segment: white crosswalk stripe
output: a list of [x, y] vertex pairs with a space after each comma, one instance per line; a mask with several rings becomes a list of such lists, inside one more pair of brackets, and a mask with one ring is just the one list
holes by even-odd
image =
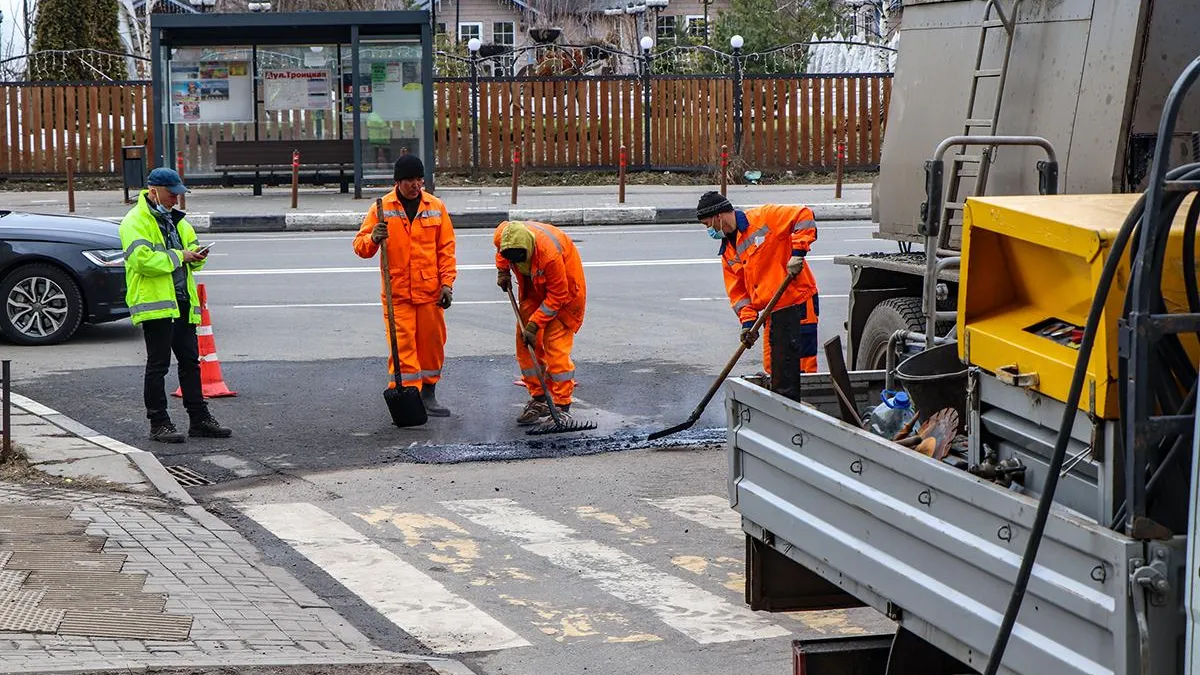
[[242, 511], [321, 568], [336, 580], [391, 621], [438, 653], [461, 653], [529, 646], [529, 642], [466, 600], [451, 592], [438, 582], [315, 505], [304, 503], [243, 506]]
[[547, 559], [558, 567], [577, 572], [581, 578], [594, 582], [598, 587], [623, 601], [649, 609], [663, 622], [701, 644], [706, 644], [786, 636], [789, 631], [684, 580], [661, 572], [621, 551], [593, 540], [580, 538], [572, 528], [558, 522], [544, 518], [508, 499], [442, 501], [443, 506], [475, 523], [501, 535], [518, 540], [523, 549]]
[[657, 500], [644, 500], [649, 504], [667, 511], [675, 515], [709, 528], [724, 531], [740, 537], [743, 533], [740, 515], [730, 507], [728, 498], [712, 495], [701, 495], [699, 496], [686, 496]]

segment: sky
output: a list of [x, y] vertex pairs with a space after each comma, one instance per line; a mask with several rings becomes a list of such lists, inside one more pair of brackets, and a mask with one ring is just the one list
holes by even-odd
[[[23, 54], [25, 50], [23, 31], [22, 10], [23, 0], [0, 0], [0, 11], [3, 15], [3, 19], [0, 25], [0, 58]], [[35, 4], [36, 0], [29, 1], [31, 7]]]

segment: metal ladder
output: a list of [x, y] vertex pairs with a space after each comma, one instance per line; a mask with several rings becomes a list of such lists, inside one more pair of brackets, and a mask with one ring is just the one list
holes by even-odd
[[[992, 136], [996, 134], [1015, 32], [1018, 9], [1023, 0], [1012, 0], [1011, 9], [1006, 13], [1001, 4], [1002, 0], [987, 0], [983, 18], [963, 132], [963, 136], [982, 135]], [[969, 192], [973, 196], [981, 196], [985, 191], [991, 162], [994, 156], [995, 146], [983, 147], [978, 154], [966, 154], [967, 146], [959, 146], [958, 151], [951, 159], [950, 181], [946, 193], [947, 200], [942, 211], [938, 248], [951, 254], [950, 244], [953, 224], [961, 224], [961, 216], [968, 192], [962, 188], [964, 179], [975, 179], [974, 189]], [[990, 34], [998, 30], [1003, 31], [1005, 42], [1002, 63], [999, 68], [984, 68], [984, 61]], [[993, 109], [983, 117], [977, 109], [981, 83], [988, 80], [997, 80]], [[958, 217], [958, 223], [953, 222]]]

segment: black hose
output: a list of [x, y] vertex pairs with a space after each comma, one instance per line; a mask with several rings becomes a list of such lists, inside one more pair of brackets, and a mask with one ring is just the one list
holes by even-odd
[[[1048, 519], [1074, 421], [1075, 411], [1078, 405], [1095, 341], [1095, 334], [1118, 267], [1128, 244], [1144, 215], [1146, 203], [1153, 186], [1141, 195], [1121, 226], [1105, 262], [1087, 318], [1069, 391], [1053, 453], [1049, 465], [1030, 536], [998, 634], [983, 675], [995, 675], [998, 670], [1021, 607]], [[1165, 173], [1167, 180], [1190, 178], [1192, 173], [1200, 171], [1200, 164], [1190, 164]], [[1152, 220], [1155, 214], [1148, 214]]]
[[1200, 292], [1197, 285], [1197, 277], [1195, 269], [1195, 239], [1198, 219], [1200, 219], [1200, 195], [1193, 199], [1188, 212], [1185, 223], [1183, 246], [1183, 271], [1190, 313], [1200, 313]]

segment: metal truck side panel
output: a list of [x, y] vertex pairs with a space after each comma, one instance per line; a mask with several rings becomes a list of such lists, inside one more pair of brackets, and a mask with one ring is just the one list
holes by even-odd
[[[981, 668], [993, 643], [1036, 509], [1035, 501], [919, 455], [744, 381], [727, 383], [731, 504], [742, 514], [746, 531], [790, 543], [779, 550], [881, 610], [898, 605], [904, 626], [968, 665]], [[1021, 675], [1069, 674], [1132, 675], [1136, 638], [1125, 593], [1128, 562], [1141, 548], [1138, 543], [1078, 518], [1055, 512], [1049, 522], [1024, 606], [1005, 661], [1006, 671]]]

